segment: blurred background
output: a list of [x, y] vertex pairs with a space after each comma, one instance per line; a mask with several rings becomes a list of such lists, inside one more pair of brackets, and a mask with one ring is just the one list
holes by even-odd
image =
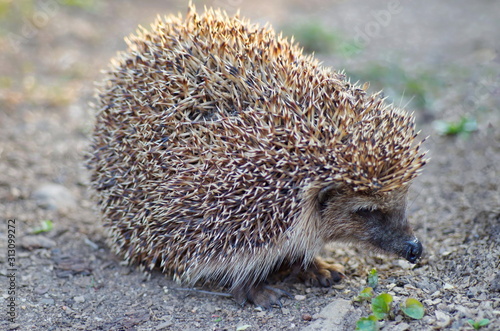
[[[392, 276], [397, 269], [414, 288], [424, 289], [419, 298], [428, 299], [446, 284], [451, 285], [427, 302], [429, 313], [419, 328], [440, 327], [467, 328], [466, 319], [487, 317], [493, 320], [493, 329], [500, 328], [499, 304], [500, 208], [499, 185], [500, 139], [500, 0], [389, 1], [375, 0], [217, 0], [193, 1], [199, 12], [205, 6], [221, 8], [261, 24], [269, 23], [286, 36], [294, 36], [308, 54], [313, 52], [325, 65], [346, 73], [354, 81], [369, 81], [372, 92], [382, 90], [388, 100], [415, 113], [418, 127], [428, 139], [426, 145], [432, 160], [415, 184], [410, 196], [410, 219], [426, 248], [426, 255], [421, 266], [414, 270], [391, 262], [391, 258], [373, 256], [359, 250], [335, 251], [352, 278], [346, 283], [353, 289], [346, 297], [355, 295], [372, 265]], [[108, 266], [101, 256], [111, 259], [87, 190], [88, 179], [82, 162], [92, 129], [94, 82], [101, 80], [111, 57], [125, 48], [124, 37], [134, 32], [139, 24], [147, 27], [159, 15], [187, 12], [188, 1], [175, 0], [0, 0], [0, 219], [17, 218], [19, 235], [29, 238], [19, 244], [27, 253], [20, 252], [25, 275], [20, 284], [26, 302], [19, 323], [38, 326], [41, 312], [60, 322], [60, 307], [78, 307], [80, 300], [66, 299], [89, 295], [84, 289], [114, 279], [111, 275], [94, 273], [91, 282], [84, 277], [74, 279], [81, 284], [75, 291], [72, 284], [54, 280], [53, 269], [60, 270], [56, 256], [62, 251], [79, 257], [85, 251], [85, 262]], [[114, 301], [101, 299], [97, 305], [106, 305], [108, 314], [87, 328], [121, 325], [120, 313], [112, 307], [130, 294]], [[286, 320], [272, 322], [281, 327], [302, 325], [304, 319]], [[205, 328], [211, 320], [194, 322], [186, 316], [184, 325]], [[132, 291], [135, 281], [120, 274], [118, 283], [123, 282]], [[87, 296], [88, 306], [81, 314], [90, 314], [96, 307]], [[40, 228], [47, 220], [54, 224], [47, 229]], [[155, 289], [149, 289], [151, 297], [157, 294]], [[185, 311], [191, 311], [187, 302]]]
[[[286, 0], [272, 1], [214, 0], [194, 2], [200, 10], [205, 6], [220, 7], [234, 14], [239, 8], [241, 15], [261, 24], [268, 22], [277, 30], [295, 38], [307, 52], [315, 52], [325, 65], [345, 71], [352, 80], [370, 81], [374, 92], [383, 88], [390, 101], [417, 110], [419, 120], [428, 121], [440, 119], [456, 124], [465, 119], [482, 124], [488, 122], [486, 112], [499, 104], [499, 27], [500, 3], [492, 0], [471, 1], [358, 1]], [[187, 1], [143, 1], [65, 0], [0, 0], [1, 46], [0, 88], [3, 107], [7, 109], [42, 106], [79, 108], [74, 99], [89, 101], [92, 89], [89, 82], [99, 78], [99, 71], [107, 66], [108, 59], [125, 47], [123, 37], [135, 31], [137, 24], [147, 26], [159, 15], [186, 12]]]

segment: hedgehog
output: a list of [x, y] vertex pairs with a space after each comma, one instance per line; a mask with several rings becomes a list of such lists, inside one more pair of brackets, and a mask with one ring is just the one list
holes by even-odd
[[409, 185], [427, 162], [415, 129], [414, 115], [386, 102], [380, 93], [369, 94], [367, 84], [352, 83], [343, 73], [324, 66], [311, 55], [306, 55], [297, 43], [278, 34], [268, 25], [260, 26], [219, 9], [206, 8], [199, 14], [191, 3], [186, 15], [159, 16], [149, 29], [139, 27], [137, 32], [126, 39], [127, 49], [115, 56], [98, 89], [95, 127], [87, 164], [90, 169], [91, 185], [113, 250], [127, 261], [148, 270], [159, 268], [179, 282], [192, 286], [199, 282], [214, 282], [226, 289], [241, 305], [248, 301], [265, 308], [277, 305], [286, 292], [269, 284], [269, 278], [282, 270], [292, 270], [309, 285], [330, 286], [344, 277], [342, 265], [324, 262], [318, 255], [325, 244], [334, 241], [357, 244], [371, 250], [391, 253], [416, 264], [424, 249], [407, 221], [406, 204]]

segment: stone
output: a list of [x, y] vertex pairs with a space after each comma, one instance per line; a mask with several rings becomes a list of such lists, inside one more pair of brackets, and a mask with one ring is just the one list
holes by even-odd
[[65, 211], [72, 209], [76, 206], [76, 201], [72, 193], [65, 187], [61, 185], [57, 184], [50, 183], [48, 184], [44, 184], [37, 188], [32, 195], [32, 197], [37, 203], [40, 207], [46, 209], [50, 210]]

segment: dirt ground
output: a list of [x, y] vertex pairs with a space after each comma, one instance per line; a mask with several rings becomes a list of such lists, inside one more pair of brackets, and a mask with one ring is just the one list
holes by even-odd
[[[500, 2], [491, 0], [391, 1], [346, 0], [342, 1], [311, 0], [251, 1], [233, 0], [195, 1], [200, 11], [204, 4], [223, 7], [232, 13], [239, 7], [243, 15], [259, 23], [271, 22], [276, 29], [314, 22], [358, 47], [317, 54], [323, 62], [386, 91], [390, 98], [414, 111], [423, 136], [430, 136], [426, 143], [432, 161], [411, 188], [409, 217], [425, 247], [425, 256], [414, 266], [392, 256], [374, 255], [359, 248], [334, 245], [325, 249], [327, 259], [344, 264], [348, 278], [343, 283], [327, 289], [307, 288], [301, 284], [284, 284], [296, 297], [282, 300], [285, 307], [263, 312], [249, 305], [241, 307], [229, 298], [184, 290], [159, 272], [147, 276], [134, 267], [125, 265], [106, 246], [104, 233], [88, 193], [88, 177], [82, 161], [91, 134], [93, 115], [88, 103], [92, 102], [93, 84], [116, 51], [124, 48], [123, 37], [134, 31], [138, 24], [148, 25], [159, 14], [186, 12], [186, 1], [157, 1], [0, 0], [0, 239], [1, 310], [0, 329], [33, 330], [250, 330], [353, 330], [357, 318], [369, 315], [369, 305], [351, 302], [365, 286], [367, 273], [376, 267], [380, 278], [377, 293], [388, 292], [394, 296], [396, 307], [409, 296], [419, 299], [425, 305], [425, 316], [420, 320], [410, 320], [400, 313], [380, 325], [385, 330], [473, 329], [466, 320], [491, 320], [482, 330], [500, 330], [500, 19]], [[478, 129], [468, 135], [439, 136], [435, 121], [457, 122], [464, 116], [475, 119]], [[15, 225], [15, 261], [7, 259], [9, 226]], [[15, 282], [15, 319], [9, 322], [9, 288]], [[55, 226], [51, 231], [34, 234], [43, 220], [51, 220]]]

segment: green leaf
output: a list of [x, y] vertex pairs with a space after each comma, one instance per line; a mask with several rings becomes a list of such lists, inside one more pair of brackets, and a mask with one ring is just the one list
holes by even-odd
[[57, 0], [62, 4], [67, 6], [71, 6], [81, 8], [91, 8], [95, 5], [97, 1], [93, 0]]
[[401, 308], [402, 312], [411, 318], [416, 319], [421, 319], [424, 315], [425, 313], [425, 309], [422, 303], [416, 299], [412, 298], [408, 298], [405, 302], [404, 304], [401, 304]]
[[468, 324], [472, 326], [475, 330], [478, 330], [480, 328], [478, 324], [478, 323], [471, 319], [467, 320]]
[[374, 292], [372, 287], [366, 287], [360, 292], [358, 296], [354, 298], [354, 301], [360, 302], [367, 301], [374, 297]]
[[478, 325], [482, 327], [487, 325], [491, 322], [490, 321], [489, 319], [483, 319], [479, 321]]
[[379, 320], [381, 320], [385, 318], [388, 314], [390, 310], [393, 299], [391, 295], [386, 293], [383, 293], [372, 299], [372, 303], [371, 303], [373, 315]]
[[0, 18], [3, 18], [7, 16], [7, 15], [11, 10], [11, 5], [10, 1], [0, 1]]
[[467, 322], [476, 330], [478, 330], [482, 327], [487, 325], [491, 322], [490, 321], [489, 319], [484, 319], [477, 321], [475, 321], [471, 319], [470, 318]]
[[373, 298], [374, 294], [373, 288], [371, 287], [365, 287], [360, 293], [358, 297], [359, 297], [360, 301], [368, 300], [372, 298]]
[[378, 284], [378, 274], [376, 269], [374, 268], [369, 272], [367, 282], [368, 280], [368, 285], [373, 288], [376, 288]]
[[466, 135], [477, 130], [477, 122], [474, 118], [466, 117], [461, 117], [459, 121], [455, 122], [451, 122], [440, 120], [434, 121], [434, 127], [439, 134], [444, 135]]
[[50, 220], [44, 220], [40, 222], [40, 226], [33, 229], [32, 233], [34, 234], [38, 234], [51, 231], [53, 228], [53, 222]]
[[356, 322], [356, 326], [355, 330], [368, 331], [375, 331], [379, 330], [377, 318], [373, 315], [369, 315], [371, 316], [361, 318]]

